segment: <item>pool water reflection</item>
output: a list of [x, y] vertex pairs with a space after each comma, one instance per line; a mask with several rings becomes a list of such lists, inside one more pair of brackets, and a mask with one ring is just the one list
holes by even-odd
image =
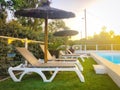
[[102, 57], [111, 62], [115, 64], [120, 64], [120, 53], [95, 53], [98, 55]]

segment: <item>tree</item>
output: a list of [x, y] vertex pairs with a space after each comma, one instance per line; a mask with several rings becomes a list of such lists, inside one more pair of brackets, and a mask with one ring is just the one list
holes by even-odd
[[[45, 39], [43, 38], [44, 32], [43, 34], [42, 30], [43, 32], [42, 25], [44, 21], [43, 19], [38, 19], [23, 17], [18, 16], [17, 19], [18, 20], [12, 20], [7, 23], [6, 22], [7, 13], [3, 13], [3, 16], [1, 13], [0, 20], [0, 33], [1, 31], [0, 35], [5, 36], [20, 38], [26, 38], [34, 40], [41, 40]], [[50, 49], [54, 50], [60, 45], [65, 43], [62, 42], [66, 41], [62, 38], [57, 38], [53, 36], [53, 32], [54, 32], [60, 29], [65, 29], [67, 28], [68, 30], [68, 27], [66, 27], [64, 22], [61, 20], [54, 20], [56, 21], [51, 21], [55, 23], [49, 24], [50, 28], [49, 33], [49, 45]], [[24, 46], [24, 42], [18, 41], [13, 41], [9, 46], [8, 43], [7, 39], [2, 39], [0, 38], [1, 43], [0, 44], [0, 51], [2, 54], [0, 57], [0, 62], [5, 61], [5, 64], [1, 63], [0, 64], [4, 64], [2, 66], [6, 65], [11, 58], [10, 58], [6, 56], [9, 50], [9, 52], [11, 52], [13, 48], [14, 47], [19, 46], [23, 47]], [[6, 2], [5, 3], [5, 4], [4, 4], [6, 8], [10, 8], [14, 13], [15, 8], [16, 10], [18, 9], [31, 7], [35, 7], [37, 6], [36, 2], [38, 1], [36, 0], [12, 0], [13, 2], [12, 6], [10, 3], [10, 7], [6, 5]], [[38, 49], [39, 47], [39, 45], [36, 45], [35, 43], [33, 44], [29, 44], [29, 50], [31, 50], [36, 57], [40, 56], [39, 53], [40, 49]], [[21, 59], [18, 57], [20, 56], [15, 57], [19, 59], [15, 59], [15, 60]], [[14, 59], [13, 57], [12, 60], [14, 60]], [[2, 3], [3, 5], [3, 2]]]
[[51, 23], [50, 21], [48, 25], [49, 37], [48, 35], [49, 39], [49, 43], [51, 43], [49, 45], [50, 49], [54, 50], [58, 48], [56, 47], [60, 47], [58, 46], [65, 44], [65, 41], [69, 39], [65, 37], [57, 37], [53, 36], [53, 33], [58, 31], [61, 30], [68, 29], [68, 27], [66, 27], [65, 22], [62, 20], [51, 20]]
[[111, 38], [113, 38], [115, 34], [113, 30], [110, 30], [109, 35], [110, 33]]
[[62, 20], [52, 20], [49, 22], [48, 29], [50, 33], [53, 33], [60, 30], [69, 29], [65, 24], [66, 23]]

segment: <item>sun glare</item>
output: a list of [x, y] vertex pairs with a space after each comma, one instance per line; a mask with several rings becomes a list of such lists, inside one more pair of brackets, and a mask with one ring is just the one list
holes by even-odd
[[[72, 30], [76, 30], [80, 33], [79, 34], [71, 37], [71, 40], [80, 40], [81, 38], [85, 38], [85, 21], [84, 10], [78, 13], [76, 13], [77, 16], [76, 17], [71, 19], [67, 19], [65, 20], [66, 26], [67, 26]], [[103, 21], [99, 18], [93, 14], [89, 12], [89, 8], [88, 11], [85, 13], [87, 14], [86, 17], [86, 24], [87, 38], [89, 36], [93, 36], [95, 32], [96, 33], [98, 34], [100, 31], [103, 25], [104, 26], [105, 25]]]
[[[114, 14], [115, 11], [115, 13], [119, 11], [119, 8], [115, 7], [120, 5], [118, 5], [118, 3], [113, 5], [115, 5], [112, 9], [108, 9], [110, 8], [112, 8], [108, 6], [110, 6], [112, 3], [116, 3], [113, 1], [105, 0], [99, 0], [97, 1], [92, 5], [91, 6], [86, 8], [86, 22], [87, 30], [86, 28], [87, 33], [87, 37], [92, 36], [95, 34], [93, 33], [99, 34], [101, 30], [102, 27], [105, 26], [107, 27], [107, 30], [111, 30], [111, 29], [115, 30], [115, 34], [116, 32], [119, 33], [118, 29], [119, 30], [118, 26], [119, 28], [118, 22], [119, 24], [119, 19], [115, 17], [119, 16], [118, 12], [117, 14]], [[74, 36], [71, 37], [72, 40], [78, 40], [85, 37], [85, 24], [84, 9], [82, 10], [80, 10], [81, 9], [80, 7], [81, 6], [76, 6], [73, 8], [77, 8], [77, 11], [74, 11], [75, 15], [76, 13], [76, 17], [71, 19], [67, 19], [65, 20], [66, 24], [66, 26], [70, 27], [71, 30], [76, 30], [80, 33], [78, 35]], [[108, 2], [110, 2], [110, 4], [106, 2], [110, 1]], [[104, 9], [102, 8], [100, 7], [104, 7]], [[78, 7], [80, 8], [79, 9], [78, 11]], [[113, 12], [108, 12], [111, 11]], [[106, 7], [109, 7], [109, 8], [108, 8]]]

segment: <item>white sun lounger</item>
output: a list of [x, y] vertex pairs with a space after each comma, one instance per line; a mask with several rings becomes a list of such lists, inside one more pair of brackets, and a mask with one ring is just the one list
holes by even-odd
[[74, 58], [78, 59], [79, 57], [84, 63], [85, 59], [84, 61], [84, 56], [79, 54], [65, 54], [61, 49], [60, 53], [60, 57], [63, 58], [69, 58], [74, 59]]
[[67, 50], [68, 54], [73, 55], [77, 55], [81, 57], [81, 59], [86, 58], [84, 57], [88, 58], [88, 55], [84, 53], [79, 54], [81, 53], [77, 54], [79, 53], [72, 53], [68, 48]]
[[[17, 47], [16, 49], [21, 53], [21, 55], [33, 66], [25, 66], [22, 64], [16, 67], [10, 67], [8, 70], [8, 71], [10, 75], [13, 80], [13, 81], [18, 82], [20, 82], [24, 75], [30, 72], [34, 72], [39, 74], [42, 78], [44, 82], [50, 82], [55, 78], [56, 74], [60, 71], [72, 71], [76, 72], [76, 73], [79, 78], [81, 82], [85, 82], [84, 77], [81, 72], [75, 64], [65, 63], [41, 63], [35, 58], [33, 54], [26, 49], [24, 48]], [[43, 72], [44, 71], [54, 71], [54, 72], [50, 78], [51, 79], [47, 79], [47, 78]], [[22, 71], [22, 72], [19, 78], [16, 77], [14, 73], [14, 71]]]
[[[77, 65], [82, 72], [83, 70], [83, 68], [81, 64], [78, 59], [69, 59], [65, 58], [65, 59], [60, 58], [56, 58], [52, 56], [48, 50], [47, 49], [47, 53], [48, 63], [55, 62], [68, 63], [73, 63]], [[41, 48], [44, 53], [45, 53], [44, 50], [44, 45], [40, 45]]]

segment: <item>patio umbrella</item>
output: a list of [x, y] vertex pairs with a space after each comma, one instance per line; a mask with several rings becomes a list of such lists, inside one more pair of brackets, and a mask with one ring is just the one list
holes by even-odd
[[48, 27], [47, 29], [48, 23], [48, 19], [62, 19], [75, 17], [75, 14], [74, 13], [62, 10], [50, 7], [50, 3], [49, 0], [46, 0], [46, 2], [42, 2], [42, 3], [41, 7], [33, 8], [24, 9], [16, 11], [15, 14], [16, 15], [24, 16], [25, 17], [29, 17], [40, 18], [45, 19], [45, 35], [44, 39], [45, 37], [44, 43], [45, 41], [45, 47], [44, 50], [45, 48], [45, 53], [44, 57], [45, 63], [46, 63], [48, 59], [47, 60], [47, 55], [48, 41], [48, 32], [47, 31]]
[[57, 36], [62, 36], [60, 37], [67, 36], [72, 36], [78, 34], [78, 31], [72, 30], [62, 30], [57, 32], [56, 32], [52, 35]]
[[[72, 30], [62, 30], [57, 32], [56, 32], [52, 35], [62, 37], [72, 36], [78, 34], [78, 31]], [[67, 42], [66, 40], [65, 47], [66, 49], [67, 47]]]

